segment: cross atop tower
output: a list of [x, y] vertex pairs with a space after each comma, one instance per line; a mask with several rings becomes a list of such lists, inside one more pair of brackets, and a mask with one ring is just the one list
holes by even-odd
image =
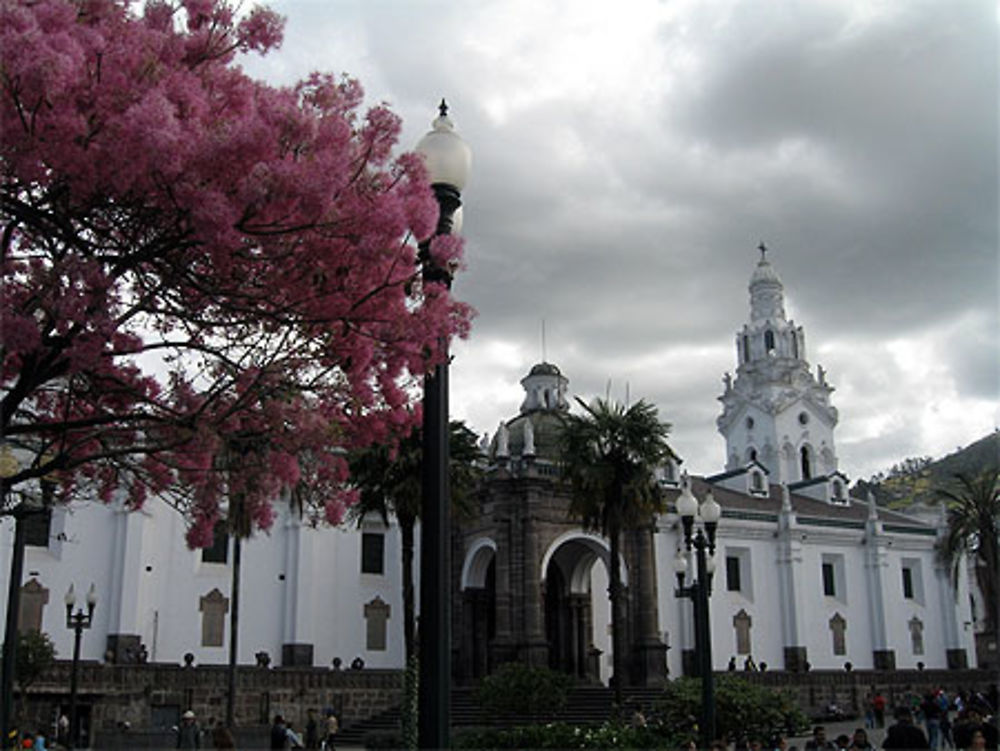
[[757, 248], [761, 253], [761, 261], [766, 261], [766, 253], [768, 249], [764, 242], [762, 240]]

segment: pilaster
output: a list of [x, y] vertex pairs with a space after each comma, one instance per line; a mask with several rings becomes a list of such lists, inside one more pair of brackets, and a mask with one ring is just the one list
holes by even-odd
[[883, 534], [881, 523], [878, 519], [874, 498], [870, 493], [868, 500], [869, 512], [865, 530], [865, 568], [873, 657], [873, 667], [877, 670], [895, 670], [895, 653], [889, 646], [885, 597], [887, 589], [888, 559], [888, 541]]
[[108, 597], [109, 618], [106, 649], [106, 655], [111, 663], [134, 663], [140, 660], [141, 630], [141, 609], [142, 591], [141, 580], [144, 570], [142, 563], [143, 547], [143, 527], [145, 518], [142, 514], [130, 512], [119, 504], [112, 512], [114, 530], [110, 590]]
[[807, 660], [807, 652], [801, 626], [803, 620], [801, 611], [803, 599], [801, 589], [803, 560], [801, 540], [797, 530], [797, 519], [792, 509], [788, 487], [782, 483], [782, 506], [778, 520], [777, 560], [784, 667], [786, 671], [795, 672], [804, 671]]

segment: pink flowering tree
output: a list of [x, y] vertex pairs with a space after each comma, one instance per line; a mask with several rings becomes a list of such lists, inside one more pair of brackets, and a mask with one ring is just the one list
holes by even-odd
[[[149, 1], [142, 9], [124, 0], [12, 0], [0, 4], [0, 250], [2, 254], [0, 413], [4, 443], [29, 460], [3, 481], [3, 492], [56, 477], [58, 499], [124, 497], [133, 508], [158, 493], [189, 516], [191, 546], [208, 545], [224, 499], [239, 497], [249, 526], [268, 528], [276, 499], [289, 496], [312, 521], [337, 523], [353, 500], [345, 452], [407, 434], [420, 418], [412, 388], [441, 355], [439, 343], [467, 332], [471, 312], [439, 284], [421, 282], [415, 242], [432, 234], [438, 211], [420, 159], [412, 154], [394, 155], [400, 121], [383, 106], [362, 112], [362, 90], [356, 81], [315, 74], [291, 88], [276, 88], [248, 78], [234, 62], [237, 53], [271, 51], [280, 42], [283, 19], [263, 7], [241, 14], [223, 0]], [[437, 259], [458, 264], [461, 245], [447, 238], [431, 246]]]

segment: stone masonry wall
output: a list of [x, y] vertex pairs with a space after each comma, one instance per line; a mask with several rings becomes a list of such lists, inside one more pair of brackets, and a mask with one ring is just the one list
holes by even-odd
[[[210, 718], [225, 717], [228, 686], [227, 667], [217, 665], [188, 667], [161, 664], [119, 665], [81, 662], [79, 668], [78, 704], [90, 718], [92, 731], [111, 730], [126, 722], [133, 729], [164, 729], [175, 723], [183, 710], [192, 709], [205, 727]], [[335, 670], [312, 668], [269, 668], [238, 666], [236, 677], [235, 722], [240, 727], [269, 724], [274, 714], [280, 714], [304, 729], [309, 708], [321, 715], [324, 709], [332, 708], [345, 726], [367, 719], [399, 704], [402, 687], [402, 672], [389, 670]], [[28, 717], [24, 718], [25, 726], [49, 727], [59, 706], [68, 707], [71, 664], [60, 661], [29, 690]]]

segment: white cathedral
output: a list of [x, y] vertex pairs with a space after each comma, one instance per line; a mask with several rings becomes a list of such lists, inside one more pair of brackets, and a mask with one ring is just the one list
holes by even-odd
[[[726, 377], [718, 428], [727, 443], [724, 472], [691, 480], [699, 498], [711, 489], [722, 508], [710, 609], [715, 668], [749, 658], [774, 670], [865, 668], [960, 668], [974, 662], [974, 630], [966, 575], [956, 588], [934, 552], [943, 524], [890, 511], [847, 495], [848, 479], [839, 469], [834, 435], [838, 417], [823, 369], [809, 370], [803, 329], [785, 316], [782, 282], [763, 252], [750, 280], [750, 317], [736, 335], [737, 373]], [[489, 468], [480, 501], [483, 514], [453, 530], [453, 644], [457, 680], [472, 680], [510, 658], [551, 665], [595, 682], [608, 682], [611, 660], [606, 587], [608, 542], [565, 516], [566, 490], [558, 480], [556, 435], [560, 412], [567, 411], [567, 379], [554, 364], [540, 363], [521, 381], [527, 394], [518, 414], [501, 425], [482, 459]], [[164, 503], [151, 502], [139, 513], [82, 499], [45, 515], [28, 530], [19, 626], [49, 633], [63, 659], [72, 654], [73, 634], [65, 625], [64, 595], [71, 586], [80, 594], [93, 587], [97, 598], [93, 627], [83, 635], [82, 658], [117, 663], [136, 662], [224, 664], [228, 661], [232, 543], [195, 551], [185, 548], [183, 519]], [[253, 665], [265, 652], [274, 665], [329, 667], [361, 659], [367, 668], [404, 667], [399, 533], [376, 517], [338, 529], [308, 527], [285, 508], [269, 533], [243, 543], [238, 662]], [[690, 603], [675, 597], [674, 560], [684, 541], [673, 504], [680, 490], [679, 462], [662, 471], [669, 510], [629, 535], [623, 549], [631, 683], [647, 685], [688, 671], [694, 644]], [[2, 519], [0, 579], [6, 592], [14, 524]]]

